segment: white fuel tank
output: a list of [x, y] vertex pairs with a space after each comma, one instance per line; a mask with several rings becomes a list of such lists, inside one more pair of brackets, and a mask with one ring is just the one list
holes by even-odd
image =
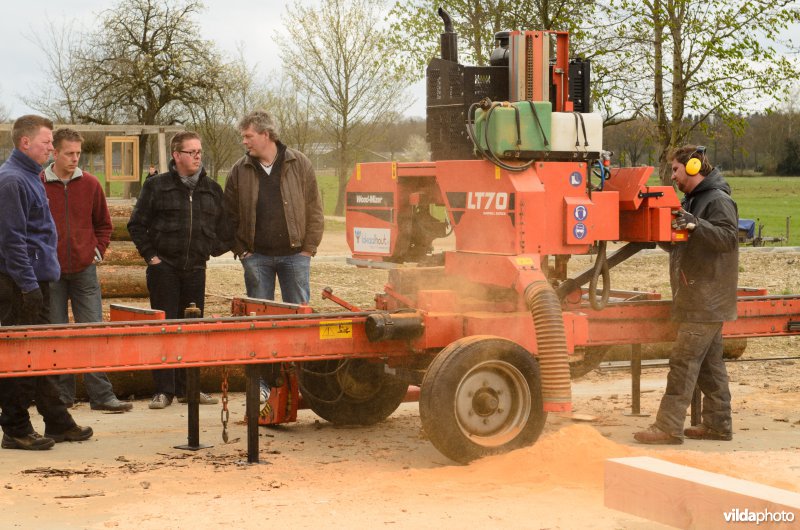
[[551, 151], [582, 152], [598, 152], [602, 150], [602, 138], [603, 130], [601, 114], [595, 113], [552, 112], [550, 147]]

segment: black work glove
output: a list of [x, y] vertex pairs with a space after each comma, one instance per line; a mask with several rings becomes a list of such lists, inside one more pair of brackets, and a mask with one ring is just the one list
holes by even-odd
[[676, 230], [686, 230], [691, 231], [695, 229], [697, 225], [697, 217], [681, 208], [680, 210], [675, 210], [671, 212], [675, 217], [672, 221], [672, 228]]
[[34, 324], [39, 323], [39, 316], [42, 312], [44, 304], [43, 295], [39, 287], [27, 293], [22, 293], [22, 304], [21, 313], [24, 320], [23, 324]]

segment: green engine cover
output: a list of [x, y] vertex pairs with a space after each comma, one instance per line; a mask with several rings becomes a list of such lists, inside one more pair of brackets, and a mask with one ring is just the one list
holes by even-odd
[[[486, 150], [488, 137], [488, 146], [495, 156], [504, 158], [515, 157], [517, 152], [544, 151], [550, 151], [551, 129], [551, 117], [552, 107], [550, 102], [539, 102], [519, 101], [507, 106], [496, 105], [493, 109], [486, 111], [477, 108], [475, 115], [475, 135], [481, 149]], [[521, 145], [516, 145], [518, 140], [516, 115], [519, 111]], [[533, 115], [532, 105], [541, 124], [541, 129]], [[546, 137], [548, 145], [544, 145]]]

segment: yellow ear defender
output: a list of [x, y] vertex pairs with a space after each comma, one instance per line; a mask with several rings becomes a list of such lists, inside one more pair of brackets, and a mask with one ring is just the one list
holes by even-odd
[[704, 156], [705, 150], [705, 146], [698, 146], [690, 159], [686, 162], [685, 167], [686, 174], [690, 176], [695, 176], [700, 172], [703, 163], [702, 159]]

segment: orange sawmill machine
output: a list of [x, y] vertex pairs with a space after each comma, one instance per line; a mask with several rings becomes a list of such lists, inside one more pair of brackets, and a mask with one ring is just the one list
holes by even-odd
[[[11, 376], [187, 367], [189, 371], [188, 449], [199, 449], [197, 369], [204, 366], [245, 365], [249, 461], [258, 462], [258, 425], [293, 422], [301, 405], [334, 424], [372, 424], [387, 418], [406, 399], [418, 399], [422, 425], [429, 439], [444, 455], [462, 462], [532, 444], [542, 431], [548, 413], [571, 410], [571, 376], [594, 368], [609, 346], [673, 341], [676, 329], [669, 317], [670, 303], [653, 294], [612, 291], [609, 270], [641, 250], [661, 244], [681, 244], [689, 235], [671, 228], [672, 211], [680, 206], [673, 187], [647, 185], [652, 168], [611, 168], [602, 144], [602, 119], [589, 108], [590, 63], [569, 57], [569, 34], [549, 31], [500, 32], [489, 67], [468, 67], [458, 63], [456, 37], [446, 13], [440, 12], [445, 22], [441, 54], [427, 68], [428, 136], [435, 162], [358, 164], [346, 189], [346, 235], [356, 267], [388, 267], [388, 281], [372, 308], [359, 308], [326, 290], [323, 296], [343, 306], [340, 312], [315, 312], [311, 307], [245, 298], [233, 299], [232, 317], [168, 320], [159, 311], [113, 307], [111, 323], [6, 328], [0, 330], [0, 376]], [[738, 306], [739, 319], [723, 326], [726, 339], [800, 334], [800, 295], [769, 296], [764, 290], [741, 290]], [[570, 278], [567, 264], [572, 255], [595, 254], [593, 266]], [[259, 406], [258, 379], [264, 376], [272, 390], [265, 407]], [[436, 253], [436, 240], [451, 236], [453, 249]], [[607, 255], [609, 241], [625, 244]]]

